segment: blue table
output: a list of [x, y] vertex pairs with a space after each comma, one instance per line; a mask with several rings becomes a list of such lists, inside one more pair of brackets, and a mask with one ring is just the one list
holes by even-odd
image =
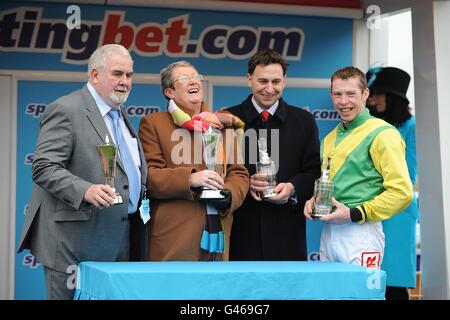
[[328, 262], [234, 262], [84, 262], [79, 265], [75, 299], [114, 299], [118, 300], [131, 299], [170, 300], [291, 300], [304, 299], [384, 299], [386, 275], [384, 271], [377, 271], [347, 264]]

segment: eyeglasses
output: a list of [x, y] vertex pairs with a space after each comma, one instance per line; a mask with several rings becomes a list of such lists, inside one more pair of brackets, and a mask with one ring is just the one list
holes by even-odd
[[176, 81], [183, 83], [187, 83], [191, 81], [196, 81], [203, 80], [204, 78], [204, 76], [200, 74], [193, 76], [181, 76], [173, 81], [173, 83], [178, 82]]

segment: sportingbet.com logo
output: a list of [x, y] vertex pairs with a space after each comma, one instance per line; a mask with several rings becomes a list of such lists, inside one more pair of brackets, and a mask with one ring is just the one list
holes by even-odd
[[[135, 105], [131, 105], [127, 107], [126, 106], [125, 111], [129, 117], [142, 117], [146, 115], [160, 111], [160, 106], [155, 106], [145, 105], [141, 106]], [[30, 103], [26, 105], [25, 114], [34, 118], [39, 118], [45, 111], [48, 106], [44, 103]]]
[[31, 254], [26, 254], [23, 258], [23, 265], [28, 267], [32, 269], [36, 269], [37, 268], [41, 265], [39, 261]]
[[141, 56], [152, 57], [164, 55], [170, 57], [195, 57], [202, 56], [212, 59], [228, 58], [241, 60], [249, 58], [259, 50], [267, 48], [271, 48], [280, 53], [288, 60], [300, 60], [304, 42], [304, 31], [298, 28], [266, 27], [211, 25], [204, 28], [197, 39], [191, 39], [190, 34], [192, 26], [189, 22], [189, 14], [168, 18], [166, 23], [147, 22], [139, 25], [126, 21], [126, 11], [106, 11], [102, 21], [82, 20], [83, 10], [78, 11], [81, 16], [80, 23], [74, 29], [68, 21], [66, 11], [61, 12], [62, 19], [51, 19], [43, 18], [43, 8], [29, 7], [21, 7], [10, 10], [0, 12], [0, 51], [20, 52], [61, 53], [63, 62], [73, 64], [84, 64], [99, 45], [118, 43]]

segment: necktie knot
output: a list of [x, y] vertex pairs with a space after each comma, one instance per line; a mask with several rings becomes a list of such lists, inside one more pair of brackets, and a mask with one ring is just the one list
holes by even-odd
[[261, 116], [264, 122], [265, 122], [269, 119], [270, 113], [267, 111], [265, 110], [261, 112]]
[[120, 117], [120, 113], [119, 115], [120, 110], [111, 109], [108, 113], [109, 116], [114, 120], [118, 120]]

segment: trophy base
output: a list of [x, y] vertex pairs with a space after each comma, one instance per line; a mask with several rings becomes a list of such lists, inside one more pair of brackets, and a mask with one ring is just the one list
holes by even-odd
[[116, 193], [116, 198], [114, 200], [114, 205], [118, 204], [122, 204], [123, 203], [123, 199], [121, 195], [117, 194]]
[[324, 207], [318, 206], [313, 208], [313, 211], [311, 215], [312, 218], [315, 219], [319, 220], [320, 218], [321, 217], [325, 216], [331, 213], [331, 208], [327, 206], [322, 206]]
[[268, 191], [267, 189], [264, 193], [260, 193], [260, 197], [263, 199], [267, 199], [277, 195], [278, 194], [272, 191], [274, 190], [270, 189]]
[[203, 200], [222, 199], [226, 198], [225, 197], [225, 196], [221, 194], [221, 190], [203, 189], [201, 189], [199, 193], [198, 198]]

